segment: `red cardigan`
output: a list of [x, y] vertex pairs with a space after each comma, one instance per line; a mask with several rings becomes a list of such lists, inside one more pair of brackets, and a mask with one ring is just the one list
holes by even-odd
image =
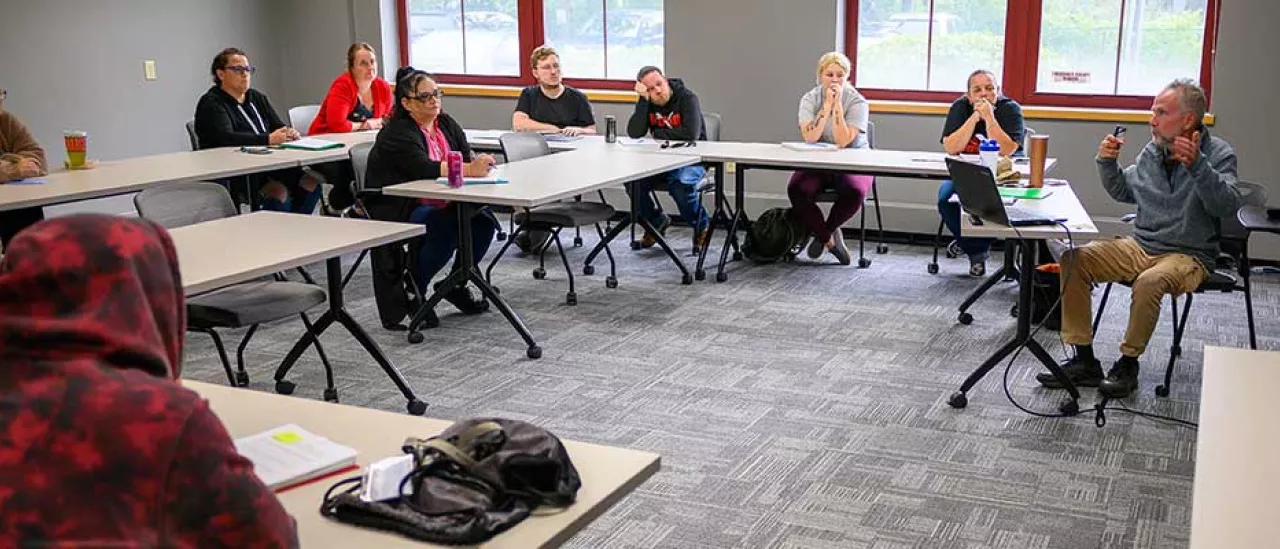
[[[335, 79], [322, 103], [319, 111], [308, 131], [308, 135], [328, 133], [343, 133], [352, 131], [353, 123], [347, 118], [354, 108], [358, 99], [358, 86], [348, 70]], [[374, 102], [372, 110], [375, 118], [383, 118], [390, 113], [392, 105], [392, 93], [389, 85], [383, 78], [374, 78], [371, 88]]]

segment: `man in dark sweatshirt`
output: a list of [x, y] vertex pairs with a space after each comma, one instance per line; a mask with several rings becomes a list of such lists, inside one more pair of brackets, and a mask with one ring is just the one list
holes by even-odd
[[[707, 140], [698, 97], [677, 78], [667, 79], [658, 67], [646, 66], [638, 72], [635, 90], [640, 97], [627, 124], [627, 134], [634, 139], [650, 134], [656, 140], [683, 141]], [[647, 221], [660, 233], [664, 233], [671, 221], [650, 195], [654, 183], [665, 182], [682, 218], [695, 229], [695, 249], [701, 248], [705, 241], [710, 218], [700, 203], [695, 189], [706, 173], [704, 166], [696, 165], [681, 168], [632, 182], [626, 186], [628, 192], [634, 195], [638, 217]], [[656, 242], [656, 236], [647, 230], [639, 245], [643, 248], [652, 247]]]
[[[1247, 194], [1237, 185], [1236, 154], [1224, 139], [1210, 135], [1202, 123], [1206, 108], [1205, 92], [1191, 80], [1175, 80], [1154, 98], [1150, 123], [1152, 138], [1138, 154], [1134, 164], [1122, 169], [1117, 160], [1125, 139], [1110, 134], [1101, 141], [1096, 160], [1103, 187], [1114, 200], [1138, 206], [1132, 237], [1097, 241], [1066, 253], [1062, 259], [1062, 341], [1075, 347], [1075, 356], [1063, 368], [1077, 386], [1097, 387], [1103, 396], [1122, 399], [1138, 387], [1138, 357], [1144, 352], [1158, 319], [1163, 295], [1192, 292], [1208, 277], [1218, 255], [1217, 220], [1235, 216], [1241, 205], [1265, 203], [1266, 197]], [[1114, 281], [1132, 282], [1132, 299], [1127, 330], [1120, 346], [1121, 356], [1105, 377], [1091, 345], [1091, 284]], [[1062, 387], [1051, 374], [1041, 373], [1036, 379], [1048, 388]]]

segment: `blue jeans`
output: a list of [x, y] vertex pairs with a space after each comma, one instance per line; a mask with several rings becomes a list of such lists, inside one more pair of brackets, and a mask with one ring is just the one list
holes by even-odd
[[[417, 267], [412, 274], [419, 289], [426, 294], [430, 294], [428, 284], [457, 251], [458, 235], [458, 206], [450, 205], [443, 208], [431, 205], [420, 205], [411, 213], [409, 222], [421, 224], [426, 227], [426, 233], [417, 252]], [[478, 262], [483, 258], [493, 240], [497, 225], [489, 210], [485, 208], [471, 218], [473, 257]], [[454, 260], [454, 269], [469, 267], [460, 264], [460, 256]]]
[[669, 193], [677, 205], [681, 217], [699, 231], [709, 225], [709, 216], [699, 201], [696, 186], [705, 176], [706, 171], [704, 167], [695, 165], [681, 168], [635, 181], [626, 185], [628, 195], [634, 194], [637, 216], [650, 222], [655, 228], [660, 227], [663, 221], [663, 211], [650, 194], [654, 184], [666, 182]]
[[308, 191], [300, 185], [289, 186], [289, 196], [283, 201], [270, 197], [263, 197], [260, 205], [262, 210], [308, 214], [314, 212], [323, 192], [319, 184], [312, 191]]
[[967, 238], [961, 237], [960, 210], [960, 205], [949, 201], [954, 192], [954, 183], [950, 180], [946, 180], [939, 186], [938, 197], [938, 209], [943, 221], [952, 234], [957, 238], [958, 245], [969, 258], [973, 262], [986, 260], [993, 239], [987, 238]]

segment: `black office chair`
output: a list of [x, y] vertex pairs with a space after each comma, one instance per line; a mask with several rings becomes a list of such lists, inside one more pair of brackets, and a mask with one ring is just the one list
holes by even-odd
[[[545, 252], [553, 241], [565, 267], [569, 282], [569, 290], [566, 296], [566, 303], [573, 306], [577, 303], [574, 276], [559, 235], [562, 228], [594, 225], [600, 240], [604, 240], [605, 234], [600, 224], [610, 219], [616, 210], [605, 202], [603, 191], [598, 191], [600, 202], [586, 202], [577, 197], [572, 202], [558, 202], [516, 212], [513, 216], [516, 227], [511, 236], [491, 261], [486, 271], [486, 280], [491, 280], [491, 273], [494, 267], [521, 233], [528, 231], [544, 231], [550, 234], [549, 242], [539, 247], [539, 266], [533, 270], [533, 277], [540, 280], [546, 277], [545, 262]], [[514, 132], [501, 135], [499, 141], [507, 161], [512, 162], [551, 154], [551, 150], [541, 134], [529, 132]], [[610, 263], [610, 274], [606, 279], [606, 286], [613, 289], [617, 287], [616, 266], [611, 252], [606, 245], [605, 251]], [[585, 266], [583, 274], [592, 275], [595, 267]]]
[[[248, 386], [249, 379], [244, 363], [244, 350], [260, 324], [299, 315], [308, 333], [314, 330], [306, 311], [326, 302], [326, 292], [318, 286], [284, 280], [277, 274], [274, 280], [260, 280], [236, 284], [187, 298], [188, 330], [209, 334], [212, 338], [231, 386]], [[134, 196], [134, 205], [141, 216], [170, 229], [238, 215], [236, 208], [225, 186], [211, 182], [184, 182], [146, 189]], [[249, 327], [237, 348], [237, 370], [233, 373], [224, 346], [216, 329]], [[324, 366], [327, 382], [323, 398], [327, 401], [338, 401], [331, 366], [318, 340], [315, 340], [316, 349]], [[278, 379], [276, 389], [283, 394], [291, 393], [294, 387], [291, 382]]]
[[[381, 193], [380, 189], [367, 189], [365, 185], [368, 160], [373, 145], [370, 141], [352, 146], [349, 150], [349, 158], [354, 170], [354, 178], [352, 184], [352, 192], [355, 198], [355, 206], [349, 210], [348, 216], [353, 218], [370, 219], [367, 208], [364, 203], [364, 199]], [[424, 301], [422, 291], [416, 284], [406, 261], [406, 268], [403, 274], [405, 286], [409, 289], [419, 304]], [[369, 248], [361, 252], [344, 277], [342, 283], [343, 289], [347, 286], [369, 253]], [[414, 247], [419, 244], [421, 238], [416, 238], [403, 242], [402, 248], [407, 256]]]
[[[1162, 397], [1168, 396], [1174, 367], [1182, 352], [1181, 343], [1195, 294], [1213, 291], [1228, 293], [1239, 291], [1244, 293], [1250, 344], [1252, 349], [1257, 349], [1250, 280], [1251, 268], [1248, 256], [1248, 242], [1251, 231], [1245, 225], [1245, 221], [1254, 222], [1252, 206], [1245, 206], [1238, 211], [1236, 217], [1220, 219], [1218, 240], [1221, 252], [1218, 264], [1207, 279], [1192, 292], [1185, 295], [1185, 303], [1180, 311], [1178, 305], [1178, 296], [1170, 295], [1173, 338], [1163, 383], [1155, 388], [1155, 395]], [[1095, 336], [1110, 293], [1114, 283], [1107, 283], [1093, 321], [1093, 332]], [[1265, 203], [1266, 190], [1261, 185], [1240, 181], [1239, 185], [1246, 196], [1255, 194]], [[1131, 287], [1133, 281], [1123, 281], [1123, 285]], [[1127, 223], [1133, 219], [1132, 215], [1124, 217]]]
[[[857, 263], [859, 268], [868, 268], [873, 261], [865, 257], [864, 249], [866, 240], [866, 202], [870, 201], [874, 203], [876, 214], [877, 229], [879, 237], [876, 248], [876, 254], [884, 254], [888, 252], [888, 248], [884, 241], [884, 234], [877, 183], [874, 178], [870, 196], [865, 198], [863, 206], [860, 210], [860, 231], [859, 254]], [[824, 202], [828, 203], [835, 202], [838, 196], [833, 189], [824, 189], [816, 196], [816, 201], [820, 203]], [[868, 121], [866, 131], [867, 142], [870, 148], [875, 148], [875, 136], [874, 123]]]

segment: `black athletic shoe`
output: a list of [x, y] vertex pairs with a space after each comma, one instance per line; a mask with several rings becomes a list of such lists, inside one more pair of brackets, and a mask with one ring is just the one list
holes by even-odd
[[[1076, 387], [1098, 387], [1104, 378], [1100, 363], [1096, 360], [1084, 360], [1076, 357], [1060, 365], [1067, 377], [1073, 382]], [[1036, 380], [1045, 387], [1051, 389], [1061, 389], [1065, 388], [1052, 372], [1043, 372], [1036, 375]]]
[[1113, 366], [1105, 378], [1098, 386], [1099, 393], [1103, 396], [1110, 398], [1125, 398], [1138, 389], [1139, 385], [1138, 375], [1139, 371], [1139, 364], [1135, 361], [1118, 360]]

